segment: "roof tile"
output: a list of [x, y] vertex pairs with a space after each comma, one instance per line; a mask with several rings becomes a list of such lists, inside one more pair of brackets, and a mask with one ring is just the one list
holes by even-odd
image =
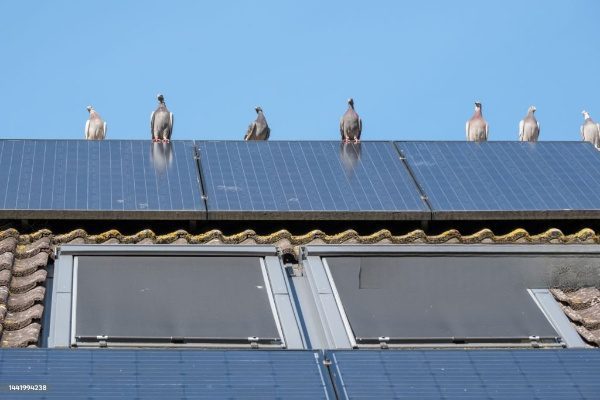
[[19, 277], [28, 275], [34, 272], [40, 268], [45, 268], [48, 263], [48, 259], [49, 255], [47, 252], [40, 252], [34, 256], [27, 258], [21, 258], [16, 260], [14, 264], [12, 272], [13, 276], [19, 276]]
[[41, 302], [44, 300], [45, 290], [45, 286], [38, 286], [26, 292], [22, 293], [16, 293], [11, 295], [8, 302], [8, 309], [12, 312], [22, 311], [27, 309], [33, 306], [37, 302]]
[[32, 289], [38, 284], [44, 283], [46, 278], [47, 274], [46, 270], [41, 270], [41, 269], [29, 275], [21, 277], [14, 276], [10, 283], [10, 293], [22, 293], [28, 291]]
[[3, 323], [5, 331], [12, 331], [21, 329], [31, 324], [34, 319], [41, 319], [44, 307], [40, 304], [37, 304], [23, 311], [14, 312], [8, 311]]
[[11, 331], [5, 330], [2, 333], [2, 338], [0, 342], [0, 347], [26, 347], [30, 345], [38, 342], [39, 335], [41, 326], [38, 322], [34, 322], [21, 329]]
[[0, 254], [0, 270], [10, 269], [12, 267], [14, 259], [14, 253], [14, 251], [7, 252]]

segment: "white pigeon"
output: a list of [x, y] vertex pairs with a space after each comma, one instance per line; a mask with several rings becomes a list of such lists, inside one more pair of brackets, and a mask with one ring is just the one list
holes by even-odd
[[101, 119], [100, 115], [96, 112], [92, 106], [87, 106], [86, 108], [89, 113], [89, 118], [86, 123], [85, 130], [85, 138], [88, 140], [101, 140], [105, 139], [107, 130], [107, 124]]
[[482, 115], [482, 106], [480, 102], [475, 102], [475, 110], [473, 115], [466, 123], [466, 137], [467, 141], [488, 141], [489, 128], [488, 124]]
[[590, 116], [588, 112], [584, 110], [582, 113], [584, 118], [584, 122], [581, 126], [580, 130], [581, 136], [583, 141], [591, 142], [596, 148], [600, 148], [600, 124], [595, 123]]
[[529, 107], [528, 112], [525, 118], [519, 122], [519, 140], [522, 141], [537, 142], [539, 137], [540, 129], [539, 123], [535, 117], [534, 114], [537, 108], [533, 105]]

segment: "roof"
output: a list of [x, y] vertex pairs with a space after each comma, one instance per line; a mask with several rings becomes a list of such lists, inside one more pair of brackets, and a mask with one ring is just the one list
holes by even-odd
[[[39, 340], [40, 331], [44, 308], [43, 304], [47, 271], [46, 267], [50, 261], [55, 247], [62, 244], [204, 244], [267, 244], [276, 246], [291, 259], [297, 256], [298, 246], [312, 244], [366, 244], [370, 245], [393, 244], [438, 244], [442, 243], [467, 244], [490, 243], [520, 243], [539, 244], [550, 243], [575, 244], [600, 244], [600, 236], [590, 228], [566, 235], [557, 229], [551, 229], [539, 234], [530, 234], [521, 228], [504, 235], [497, 235], [486, 229], [470, 235], [462, 235], [458, 230], [449, 230], [438, 235], [429, 235], [420, 229], [401, 235], [392, 235], [390, 231], [382, 230], [369, 235], [359, 235], [356, 231], [348, 230], [334, 234], [314, 230], [302, 235], [295, 235], [283, 230], [264, 235], [248, 230], [230, 235], [214, 230], [199, 234], [191, 234], [183, 230], [160, 235], [150, 230], [144, 230], [132, 235], [125, 235], [114, 229], [100, 234], [90, 234], [83, 230], [76, 230], [64, 233], [41, 230], [33, 233], [23, 234], [14, 229], [0, 231], [0, 347], [19, 347], [36, 346]], [[600, 297], [598, 288], [575, 288], [568, 290], [553, 290], [554, 296], [563, 304], [563, 308], [584, 339], [591, 345], [600, 346]]]

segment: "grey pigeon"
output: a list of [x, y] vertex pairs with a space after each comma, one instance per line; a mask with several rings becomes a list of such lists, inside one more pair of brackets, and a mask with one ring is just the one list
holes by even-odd
[[488, 124], [485, 120], [482, 115], [481, 106], [481, 102], [475, 102], [475, 111], [473, 115], [466, 123], [466, 137], [467, 141], [487, 141], [488, 139], [489, 128]]
[[529, 107], [528, 112], [525, 118], [519, 122], [519, 140], [522, 141], [537, 142], [539, 136], [540, 130], [540, 126], [534, 115], [537, 108], [533, 105]]
[[354, 108], [354, 102], [351, 97], [347, 102], [349, 106], [347, 110], [340, 120], [340, 132], [342, 141], [346, 142], [346, 143], [353, 139], [357, 144], [360, 140], [362, 129], [362, 120], [356, 112]]
[[600, 124], [595, 123], [591, 118], [588, 112], [584, 110], [582, 113], [584, 118], [584, 122], [580, 129], [582, 140], [590, 142], [597, 148], [600, 148]]
[[250, 124], [244, 137], [244, 140], [268, 140], [270, 136], [270, 129], [261, 107], [256, 107], [255, 110], [257, 114], [256, 120]]
[[172, 133], [174, 119], [172, 113], [167, 108], [162, 94], [158, 94], [157, 97], [159, 104], [156, 110], [151, 115], [151, 133], [153, 142], [164, 141], [162, 142], [169, 143]]
[[89, 118], [86, 123], [85, 130], [85, 138], [88, 140], [102, 140], [106, 138], [107, 127], [106, 122], [103, 121], [98, 113], [94, 109], [92, 106], [87, 106], [86, 108], [89, 113]]

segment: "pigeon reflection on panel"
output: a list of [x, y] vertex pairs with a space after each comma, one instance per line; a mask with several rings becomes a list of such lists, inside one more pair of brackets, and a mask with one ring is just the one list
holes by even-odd
[[89, 118], [86, 123], [85, 130], [85, 138], [88, 140], [101, 140], [105, 139], [106, 135], [107, 127], [106, 122], [103, 121], [100, 116], [91, 105], [86, 107], [86, 108], [89, 113]]
[[253, 140], [268, 140], [270, 136], [270, 129], [267, 122], [263, 112], [262, 108], [258, 106], [255, 109], [257, 116], [255, 120], [250, 124], [244, 137], [244, 141]]
[[347, 177], [349, 178], [353, 176], [355, 168], [357, 164], [360, 160], [361, 154], [361, 142], [356, 143], [346, 142], [344, 141], [340, 143], [339, 152], [340, 160]]
[[156, 110], [151, 115], [151, 133], [153, 142], [164, 141], [162, 142], [169, 143], [172, 133], [174, 118], [173, 120], [173, 115], [167, 108], [162, 94], [158, 94], [157, 97], [159, 104]]
[[519, 128], [519, 140], [522, 141], [537, 142], [539, 137], [540, 129], [539, 123], [534, 115], [537, 109], [533, 105], [529, 107], [528, 112], [525, 118], [520, 121]]
[[466, 126], [466, 137], [467, 141], [477, 141], [479, 142], [488, 140], [489, 127], [482, 115], [482, 106], [480, 102], [475, 102], [475, 110], [473, 116], [467, 121]]
[[600, 124], [594, 122], [587, 111], [583, 110], [582, 113], [585, 122], [581, 126], [580, 131], [582, 140], [592, 143], [596, 148], [600, 148]]
[[168, 170], [172, 162], [173, 155], [172, 154], [172, 143], [157, 142], [153, 142], [151, 145], [151, 157], [152, 163], [157, 175], [161, 175], [165, 174]]
[[341, 118], [340, 123], [340, 128], [341, 140], [347, 143], [352, 140], [357, 144], [360, 140], [362, 129], [362, 120], [356, 112], [354, 108], [354, 102], [352, 98], [347, 101], [348, 105], [348, 109]]

